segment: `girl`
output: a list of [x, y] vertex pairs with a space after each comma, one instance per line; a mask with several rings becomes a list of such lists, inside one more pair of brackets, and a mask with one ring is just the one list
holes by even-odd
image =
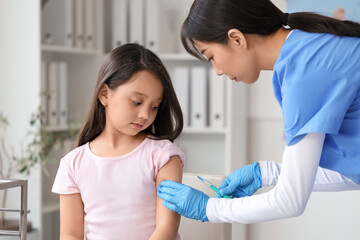
[[152, 52], [137, 44], [126, 44], [115, 49], [107, 56], [100, 70], [93, 98], [88, 115], [80, 132], [78, 143], [78, 147], [66, 155], [61, 161], [52, 191], [60, 195], [60, 236], [61, 240], [70, 239], [83, 239], [85, 221], [87, 230], [85, 234], [87, 239], [104, 239], [108, 240], [131, 239], [178, 239], [178, 229], [180, 216], [161, 205], [161, 199], [156, 197], [156, 188], [162, 180], [181, 181], [184, 155], [172, 142], [182, 132], [183, 122], [181, 110], [168, 74], [161, 61]]
[[[158, 196], [165, 200], [162, 204], [184, 216], [204, 221], [252, 223], [298, 216], [303, 213], [312, 190], [325, 191], [360, 190], [360, 60], [360, 24], [349, 21], [341, 21], [312, 13], [283, 13], [269, 0], [195, 0], [188, 16], [183, 25], [181, 36], [183, 44], [188, 52], [201, 59], [210, 61], [218, 75], [226, 74], [230, 79], [250, 84], [256, 81], [261, 70], [273, 70], [273, 85], [275, 96], [281, 106], [284, 119], [286, 142], [282, 165], [272, 162], [254, 163], [239, 169], [230, 174], [220, 187], [222, 194], [232, 195], [235, 199], [210, 198], [204, 194], [187, 186], [169, 181], [164, 181], [158, 189]], [[276, 185], [272, 190], [266, 193], [251, 196], [260, 186]]]

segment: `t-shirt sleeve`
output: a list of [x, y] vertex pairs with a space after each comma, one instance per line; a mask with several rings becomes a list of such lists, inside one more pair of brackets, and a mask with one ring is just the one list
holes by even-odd
[[182, 167], [184, 167], [185, 159], [184, 153], [175, 144], [167, 140], [162, 142], [162, 143], [159, 147], [153, 159], [154, 168], [155, 171], [154, 176], [156, 177], [157, 174], [161, 167], [163, 167], [169, 160], [172, 156], [179, 156], [180, 159], [182, 163]]
[[344, 75], [339, 72], [333, 71], [326, 69], [321, 69], [314, 66], [304, 64], [301, 66], [290, 66], [287, 70], [281, 88], [281, 92], [282, 98], [281, 103], [283, 112], [286, 140], [286, 145], [292, 145], [298, 142], [308, 133], [313, 132], [317, 132], [333, 134], [337, 134], [341, 126], [343, 120], [348, 109], [356, 95], [357, 88]]
[[78, 193], [80, 192], [76, 183], [75, 178], [74, 171], [69, 167], [68, 158], [67, 160], [65, 156], [60, 162], [60, 163], [54, 183], [52, 188], [52, 192], [60, 194], [71, 194]]

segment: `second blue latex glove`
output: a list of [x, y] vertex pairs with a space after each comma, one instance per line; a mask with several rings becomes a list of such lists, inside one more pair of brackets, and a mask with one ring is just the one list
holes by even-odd
[[[255, 163], [245, 166], [236, 170], [228, 176], [220, 186], [219, 188], [221, 193], [237, 198], [241, 197], [250, 196], [254, 194], [258, 189], [262, 187], [262, 183], [260, 167], [259, 168], [258, 163]], [[221, 197], [219, 194], [217, 197]]]
[[171, 181], [162, 181], [160, 186], [158, 186], [157, 190], [157, 194], [160, 198], [164, 200], [162, 204], [169, 209], [176, 212], [185, 217], [193, 219], [200, 220], [203, 222], [209, 221], [206, 215], [206, 206], [209, 199], [209, 196], [208, 196], [202, 192], [180, 183]]

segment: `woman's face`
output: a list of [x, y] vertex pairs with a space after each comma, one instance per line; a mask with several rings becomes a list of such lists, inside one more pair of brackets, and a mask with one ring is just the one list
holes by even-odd
[[249, 48], [241, 47], [235, 43], [230, 42], [226, 45], [221, 44], [217, 43], [193, 40], [198, 48], [209, 61], [211, 62], [214, 69], [217, 74], [220, 75], [226, 74], [230, 79], [239, 82], [243, 82], [247, 84], [251, 84], [255, 82], [258, 78], [260, 71], [257, 66], [255, 55], [253, 51]]

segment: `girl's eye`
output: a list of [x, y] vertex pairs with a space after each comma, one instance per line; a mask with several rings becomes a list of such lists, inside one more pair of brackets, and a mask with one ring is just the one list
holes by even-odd
[[132, 100], [132, 103], [136, 106], [140, 105], [141, 103], [142, 102], [137, 102]]
[[154, 111], [155, 110], [158, 110], [159, 108], [159, 106], [153, 106]]
[[208, 63], [209, 62], [213, 61], [213, 57], [211, 57], [208, 59]]

